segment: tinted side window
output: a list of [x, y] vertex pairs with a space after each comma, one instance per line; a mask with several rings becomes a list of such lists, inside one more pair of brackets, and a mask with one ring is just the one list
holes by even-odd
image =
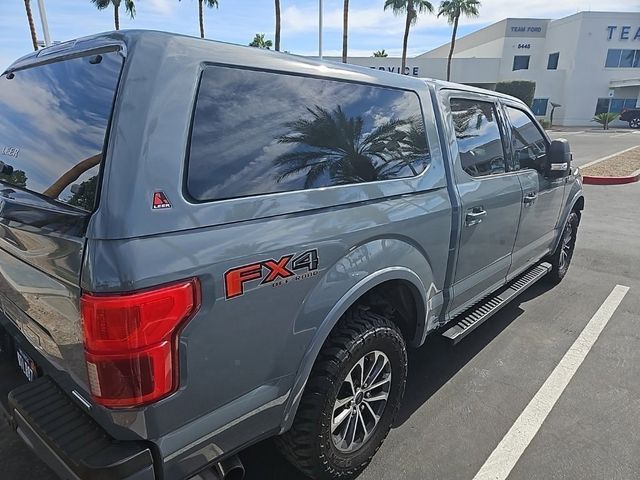
[[535, 169], [542, 173], [546, 172], [545, 171], [547, 148], [547, 143], [537, 126], [525, 112], [519, 109], [511, 107], [506, 108], [512, 128], [512, 132], [511, 139], [512, 143], [513, 169], [517, 170], [530, 168]]
[[0, 77], [0, 159], [7, 167], [0, 177], [0, 182], [19, 188], [24, 188], [36, 193], [89, 211], [93, 210], [98, 183], [99, 165], [102, 160], [103, 147], [123, 60], [119, 53], [111, 52], [85, 57], [75, 58], [29, 68]]
[[450, 103], [462, 168], [470, 175], [476, 177], [502, 173], [506, 172], [504, 150], [496, 114], [495, 104], [489, 102], [461, 99], [452, 99]]
[[415, 93], [403, 90], [290, 75], [225, 67], [208, 67], [203, 73], [195, 111], [188, 165], [187, 190], [196, 199], [202, 201], [410, 177], [420, 174], [430, 162], [430, 156], [419, 100]]

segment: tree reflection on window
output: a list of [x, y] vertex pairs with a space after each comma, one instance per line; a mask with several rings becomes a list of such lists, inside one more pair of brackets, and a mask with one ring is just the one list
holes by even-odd
[[404, 119], [392, 118], [366, 132], [365, 121], [362, 116], [349, 117], [340, 105], [331, 110], [316, 106], [307, 109], [309, 116], [284, 124], [290, 131], [278, 138], [279, 143], [298, 146], [295, 150], [282, 154], [273, 160], [276, 167], [276, 178], [279, 183], [292, 175], [305, 175], [304, 188], [312, 188], [327, 182], [334, 185], [376, 181], [416, 175], [422, 171], [427, 162], [429, 152], [423, 122], [419, 118]]

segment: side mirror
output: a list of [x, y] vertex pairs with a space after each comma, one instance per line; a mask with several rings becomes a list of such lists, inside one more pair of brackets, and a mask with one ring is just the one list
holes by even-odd
[[555, 177], [562, 177], [570, 174], [572, 156], [569, 143], [566, 139], [556, 139], [551, 142], [548, 153], [549, 171], [550, 176]]

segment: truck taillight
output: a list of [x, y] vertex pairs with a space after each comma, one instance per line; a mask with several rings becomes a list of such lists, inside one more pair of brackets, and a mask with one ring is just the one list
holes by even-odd
[[91, 392], [96, 402], [107, 407], [136, 407], [156, 401], [175, 391], [178, 385], [178, 335], [181, 328], [197, 309], [200, 302], [200, 288], [197, 279], [185, 281], [138, 292], [119, 294], [83, 294], [80, 301], [84, 338], [85, 355]]

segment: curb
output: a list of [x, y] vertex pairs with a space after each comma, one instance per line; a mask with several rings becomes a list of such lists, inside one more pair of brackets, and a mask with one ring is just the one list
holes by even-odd
[[585, 176], [583, 176], [583, 184], [602, 185], [614, 185], [627, 184], [636, 182], [640, 181], [640, 174], [637, 175], [616, 177]]
[[[595, 176], [583, 175], [582, 178], [584, 184], [600, 185], [616, 185], [633, 183], [640, 181], [640, 170], [634, 172], [629, 176], [608, 177], [602, 176]], [[580, 170], [592, 165], [599, 163], [621, 154], [622, 154], [639, 147], [635, 146], [602, 158], [593, 161], [579, 167]]]

